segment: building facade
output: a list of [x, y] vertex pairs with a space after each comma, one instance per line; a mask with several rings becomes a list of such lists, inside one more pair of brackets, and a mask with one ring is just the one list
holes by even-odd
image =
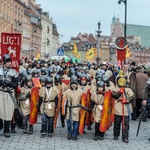
[[[71, 39], [68, 43], [64, 43], [62, 46], [64, 49], [66, 57], [67, 55], [70, 58], [75, 57], [72, 52], [74, 43], [76, 44], [80, 58], [78, 59], [82, 60], [86, 60], [85, 56], [87, 52], [87, 50], [91, 49], [92, 48], [96, 48], [97, 50], [97, 40], [96, 38], [98, 37], [95, 38], [93, 34], [91, 34], [83, 33], [85, 34], [79, 33], [76, 38], [72, 37]], [[107, 61], [109, 61], [110, 57], [109, 52], [109, 44], [108, 46], [105, 42], [101, 41], [100, 44], [100, 53], [101, 51], [99, 58], [100, 56], [100, 62]], [[90, 60], [88, 61], [92, 62], [96, 62], [96, 58], [99, 56], [96, 56], [94, 57]]]
[[1, 33], [4, 32], [13, 32], [13, 28], [14, 14], [14, 0], [0, 0], [0, 54], [1, 52]]

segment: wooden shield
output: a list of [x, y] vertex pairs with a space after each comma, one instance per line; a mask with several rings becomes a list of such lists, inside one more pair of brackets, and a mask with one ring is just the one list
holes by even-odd
[[67, 100], [68, 99], [64, 96], [63, 95], [62, 102], [62, 110], [61, 111], [62, 115], [65, 115], [66, 112], [65, 112]]
[[34, 87], [41, 87], [40, 81], [39, 78], [32, 78], [32, 80]]
[[[106, 93], [105, 91], [104, 100], [103, 107], [101, 119], [100, 124], [99, 130], [102, 132], [106, 132], [110, 124], [109, 120], [110, 120], [111, 106], [111, 95], [112, 95], [111, 91], [107, 91]], [[109, 121], [109, 125], [108, 123]]]
[[38, 112], [37, 103], [39, 99], [39, 87], [33, 87], [31, 90], [31, 95], [30, 110], [30, 116], [29, 121], [31, 125], [38, 123], [37, 122], [37, 118]]
[[56, 110], [55, 111], [55, 115], [53, 127], [56, 128], [57, 121], [59, 112], [60, 110], [60, 106], [62, 99], [62, 89], [59, 94], [58, 100], [58, 104]]
[[[85, 118], [86, 111], [85, 111], [82, 107], [80, 111], [80, 115], [79, 128], [79, 133], [82, 134], [83, 134], [84, 130]], [[82, 95], [81, 101], [81, 105], [85, 107], [86, 107], [86, 104], [87, 96], [84, 92]]]
[[62, 82], [67, 85], [70, 83], [70, 80], [68, 80], [62, 79]]
[[[86, 126], [90, 126], [91, 118], [91, 112], [86, 112], [86, 117], [85, 124]], [[86, 106], [89, 110], [90, 106], [91, 96], [90, 89], [87, 91], [87, 102]]]

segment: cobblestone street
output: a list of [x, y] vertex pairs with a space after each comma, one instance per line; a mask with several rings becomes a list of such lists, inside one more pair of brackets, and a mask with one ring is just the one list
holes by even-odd
[[134, 150], [149, 150], [150, 144], [149, 140], [150, 136], [150, 121], [145, 122], [141, 122], [141, 126], [140, 130], [139, 135], [140, 136], [136, 137], [136, 133], [138, 125], [138, 120], [136, 121], [131, 121], [130, 124], [130, 133], [129, 140], [130, 140], [128, 144], [123, 143], [121, 138], [120, 136], [118, 141], [113, 140], [113, 128], [112, 126], [106, 134], [105, 132], [105, 139], [102, 141], [95, 141], [93, 140], [94, 134], [94, 125], [92, 126], [92, 130], [90, 131], [85, 129], [86, 134], [82, 135], [79, 135], [77, 141], [67, 140], [67, 133], [66, 128], [62, 128], [60, 127], [60, 123], [58, 123], [56, 130], [55, 128], [55, 133], [53, 137], [51, 138], [45, 137], [47, 138], [40, 138], [40, 136], [41, 124], [39, 123], [35, 125], [34, 126], [34, 134], [31, 135], [25, 134], [24, 135], [22, 130], [17, 128], [17, 134], [11, 134], [11, 137], [7, 139], [3, 135], [2, 130], [0, 133], [0, 149], [3, 150], [15, 150], [13, 149], [22, 150], [40, 150], [44, 149], [57, 150], [74, 150], [78, 149], [85, 150], [99, 149], [104, 150], [127, 150], [125, 149]]

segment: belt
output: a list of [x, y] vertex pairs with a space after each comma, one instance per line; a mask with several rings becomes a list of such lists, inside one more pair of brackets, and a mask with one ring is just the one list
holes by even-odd
[[55, 102], [55, 100], [50, 100], [52, 101], [43, 101], [44, 103], [51, 102]]

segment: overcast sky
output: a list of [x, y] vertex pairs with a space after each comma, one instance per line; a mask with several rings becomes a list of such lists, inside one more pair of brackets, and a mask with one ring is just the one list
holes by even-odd
[[[70, 40], [71, 36], [76, 37], [80, 32], [83, 33], [94, 33], [94, 35], [97, 29], [97, 25], [98, 21], [101, 21], [101, 27], [102, 35], [110, 35], [110, 26], [112, 21], [112, 17], [115, 15], [117, 17], [119, 16], [121, 22], [124, 23], [125, 8], [124, 3], [118, 4], [118, 0], [36, 0], [36, 4], [41, 4], [42, 9], [46, 12], [46, 11], [49, 12], [49, 16], [53, 18], [53, 22], [56, 23], [59, 34], [64, 36], [61, 37], [61, 43], [63, 42], [67, 42]], [[127, 24], [134, 24], [141, 25], [150, 26], [150, 0], [127, 0]]]

